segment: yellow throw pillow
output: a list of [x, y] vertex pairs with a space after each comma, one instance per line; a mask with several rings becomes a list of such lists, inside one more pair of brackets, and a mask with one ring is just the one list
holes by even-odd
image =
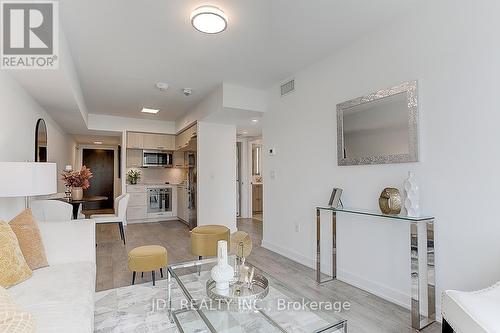
[[36, 325], [34, 317], [29, 313], [25, 312], [14, 302], [12, 298], [9, 294], [4, 288], [0, 287], [0, 333], [32, 333], [36, 332]]
[[38, 225], [30, 209], [26, 209], [13, 219], [9, 223], [17, 238], [23, 255], [30, 269], [33, 270], [48, 266], [48, 264], [42, 239]]
[[6, 288], [21, 282], [31, 277], [32, 276], [32, 272], [25, 260], [21, 250], [16, 236], [8, 223], [1, 221], [0, 222], [0, 286]]

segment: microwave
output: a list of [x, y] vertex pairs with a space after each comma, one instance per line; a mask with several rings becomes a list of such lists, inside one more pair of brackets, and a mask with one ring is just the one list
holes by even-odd
[[171, 152], [152, 150], [143, 150], [143, 167], [172, 167], [173, 163], [173, 155]]

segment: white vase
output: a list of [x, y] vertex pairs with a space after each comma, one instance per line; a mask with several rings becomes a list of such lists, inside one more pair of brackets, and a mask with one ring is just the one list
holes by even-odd
[[211, 271], [211, 275], [212, 279], [216, 282], [216, 288], [217, 292], [222, 294], [229, 290], [229, 282], [233, 279], [234, 275], [234, 271], [232, 267], [228, 263], [228, 258], [227, 241], [221, 240], [218, 243], [218, 252], [217, 250], [218, 260], [217, 265], [213, 267]]
[[415, 178], [413, 172], [409, 172], [407, 178], [404, 183], [404, 188], [406, 196], [404, 204], [407, 214], [407, 216], [416, 217], [420, 216], [419, 197], [419, 188]]

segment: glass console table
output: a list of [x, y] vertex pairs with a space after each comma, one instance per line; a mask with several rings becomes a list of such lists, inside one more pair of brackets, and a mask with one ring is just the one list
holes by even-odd
[[[410, 251], [411, 283], [411, 327], [417, 330], [421, 330], [435, 321], [436, 310], [435, 297], [435, 278], [434, 255], [434, 222], [435, 218], [430, 216], [412, 217], [401, 215], [391, 215], [383, 214], [377, 211], [372, 211], [360, 209], [346, 208], [336, 208], [328, 206], [317, 206], [316, 211], [317, 257], [317, 282], [320, 284], [336, 279], [337, 271], [337, 265], [336, 261], [337, 253], [337, 240], [336, 229], [337, 213], [368, 216], [372, 216], [377, 218], [390, 219], [408, 223], [410, 228]], [[321, 247], [320, 243], [321, 237], [321, 211], [330, 211], [332, 215], [332, 275], [329, 279], [321, 280]], [[424, 284], [419, 269], [419, 261], [420, 255], [418, 245], [418, 225], [424, 226], [426, 237], [427, 287], [424, 292], [427, 296], [427, 317], [420, 315], [420, 285]]]

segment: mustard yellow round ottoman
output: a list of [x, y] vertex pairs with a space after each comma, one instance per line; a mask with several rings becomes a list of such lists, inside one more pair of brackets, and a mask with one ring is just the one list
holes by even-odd
[[198, 256], [200, 260], [204, 256], [217, 256], [217, 242], [220, 240], [226, 240], [229, 244], [230, 236], [230, 231], [227, 227], [219, 225], [205, 225], [203, 226], [199, 226], [193, 229], [191, 233], [191, 246], [192, 254]]
[[166, 248], [158, 245], [150, 245], [144, 246], [137, 247], [131, 250], [128, 255], [128, 267], [131, 272], [133, 272], [132, 281], [132, 286], [135, 282], [136, 272], [141, 272], [141, 276], [143, 276], [143, 272], [152, 272], [152, 277], [153, 285], [155, 285], [155, 271], [159, 269], [162, 279], [163, 277], [163, 267], [166, 267], [168, 262], [168, 257]]

